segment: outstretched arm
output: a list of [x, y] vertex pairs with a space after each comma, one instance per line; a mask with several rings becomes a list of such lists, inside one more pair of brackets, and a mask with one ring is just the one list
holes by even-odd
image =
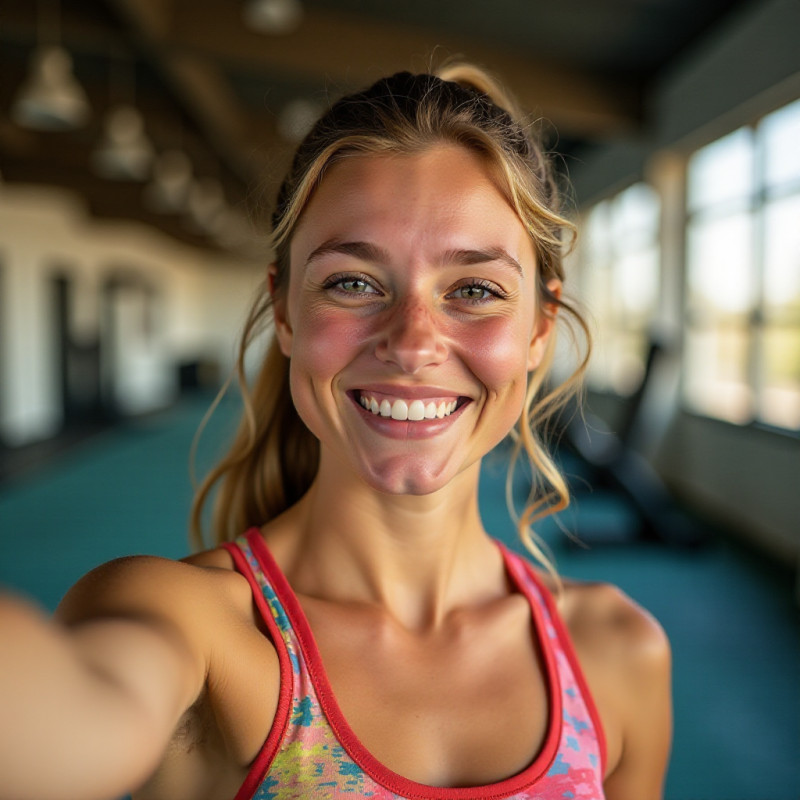
[[[87, 611], [87, 589], [77, 591], [78, 599], [67, 603], [67, 625], [50, 620], [29, 604], [8, 596], [0, 597], [0, 771], [0, 798], [19, 800], [106, 800], [128, 792], [145, 780], [156, 767], [180, 716], [199, 694], [204, 680], [204, 664], [173, 620], [147, 608], [147, 601], [109, 614], [101, 606], [94, 616]], [[99, 572], [107, 577], [120, 570], [110, 565]], [[85, 582], [96, 585], [97, 579], [88, 578]]]

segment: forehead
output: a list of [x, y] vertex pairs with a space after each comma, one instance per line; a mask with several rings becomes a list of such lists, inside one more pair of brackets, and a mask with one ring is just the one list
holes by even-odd
[[330, 167], [303, 213], [292, 240], [292, 259], [303, 259], [321, 242], [337, 238], [365, 241], [380, 239], [404, 249], [495, 246], [505, 248], [516, 258], [532, 258], [533, 247], [525, 227], [499, 187], [488, 164], [477, 154], [455, 145], [440, 145], [414, 155], [363, 155], [347, 156]]

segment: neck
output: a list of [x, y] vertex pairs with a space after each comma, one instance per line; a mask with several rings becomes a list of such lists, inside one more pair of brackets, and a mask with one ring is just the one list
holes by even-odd
[[360, 481], [351, 480], [340, 470], [322, 467], [310, 490], [273, 531], [266, 531], [271, 545], [296, 592], [337, 602], [354, 602], [380, 606], [403, 627], [417, 631], [437, 629], [452, 610], [503, 594], [506, 584], [501, 555], [483, 529], [477, 505], [479, 466], [477, 462], [440, 490], [426, 496], [390, 495], [375, 492]]

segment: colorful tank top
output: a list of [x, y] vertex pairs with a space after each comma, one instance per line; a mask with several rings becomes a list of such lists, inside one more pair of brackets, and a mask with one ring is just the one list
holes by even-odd
[[333, 694], [315, 642], [301, 605], [270, 553], [257, 528], [225, 545], [252, 588], [255, 602], [278, 652], [281, 679], [279, 703], [273, 727], [234, 800], [277, 800], [353, 798], [385, 800], [601, 800], [605, 757], [605, 743], [600, 723], [566, 631], [552, 599], [527, 562], [498, 543], [513, 585], [528, 599], [532, 610], [533, 635], [537, 638], [544, 661], [550, 701], [548, 731], [539, 754], [525, 770], [502, 781], [488, 785], [452, 788], [426, 786], [403, 777], [388, 769], [367, 751], [345, 720]]

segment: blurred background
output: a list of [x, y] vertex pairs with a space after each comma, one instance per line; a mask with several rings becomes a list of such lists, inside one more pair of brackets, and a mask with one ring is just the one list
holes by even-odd
[[[293, 148], [325, 104], [392, 71], [425, 68], [459, 55], [495, 71], [536, 121], [571, 191], [571, 212], [582, 234], [569, 263], [569, 286], [592, 317], [597, 346], [587, 378], [586, 422], [565, 416], [554, 447], [576, 495], [571, 509], [539, 527], [564, 574], [616, 582], [658, 616], [672, 639], [675, 656], [676, 740], [667, 789], [669, 800], [788, 800], [800, 797], [800, 709], [798, 625], [800, 528], [800, 3], [796, 0], [507, 0], [403, 0], [0, 0], [0, 582], [52, 608], [80, 574], [109, 558], [137, 551], [179, 557], [187, 551], [186, 519], [192, 492], [187, 466], [192, 434], [233, 361], [237, 333], [270, 257], [262, 234]], [[511, 544], [514, 534], [504, 504], [505, 452], [501, 449], [485, 466], [481, 500], [488, 529]], [[199, 448], [198, 472], [210, 467], [234, 426], [238, 408], [235, 395], [223, 402]], [[514, 490], [524, 497], [526, 478], [520, 473]]]

